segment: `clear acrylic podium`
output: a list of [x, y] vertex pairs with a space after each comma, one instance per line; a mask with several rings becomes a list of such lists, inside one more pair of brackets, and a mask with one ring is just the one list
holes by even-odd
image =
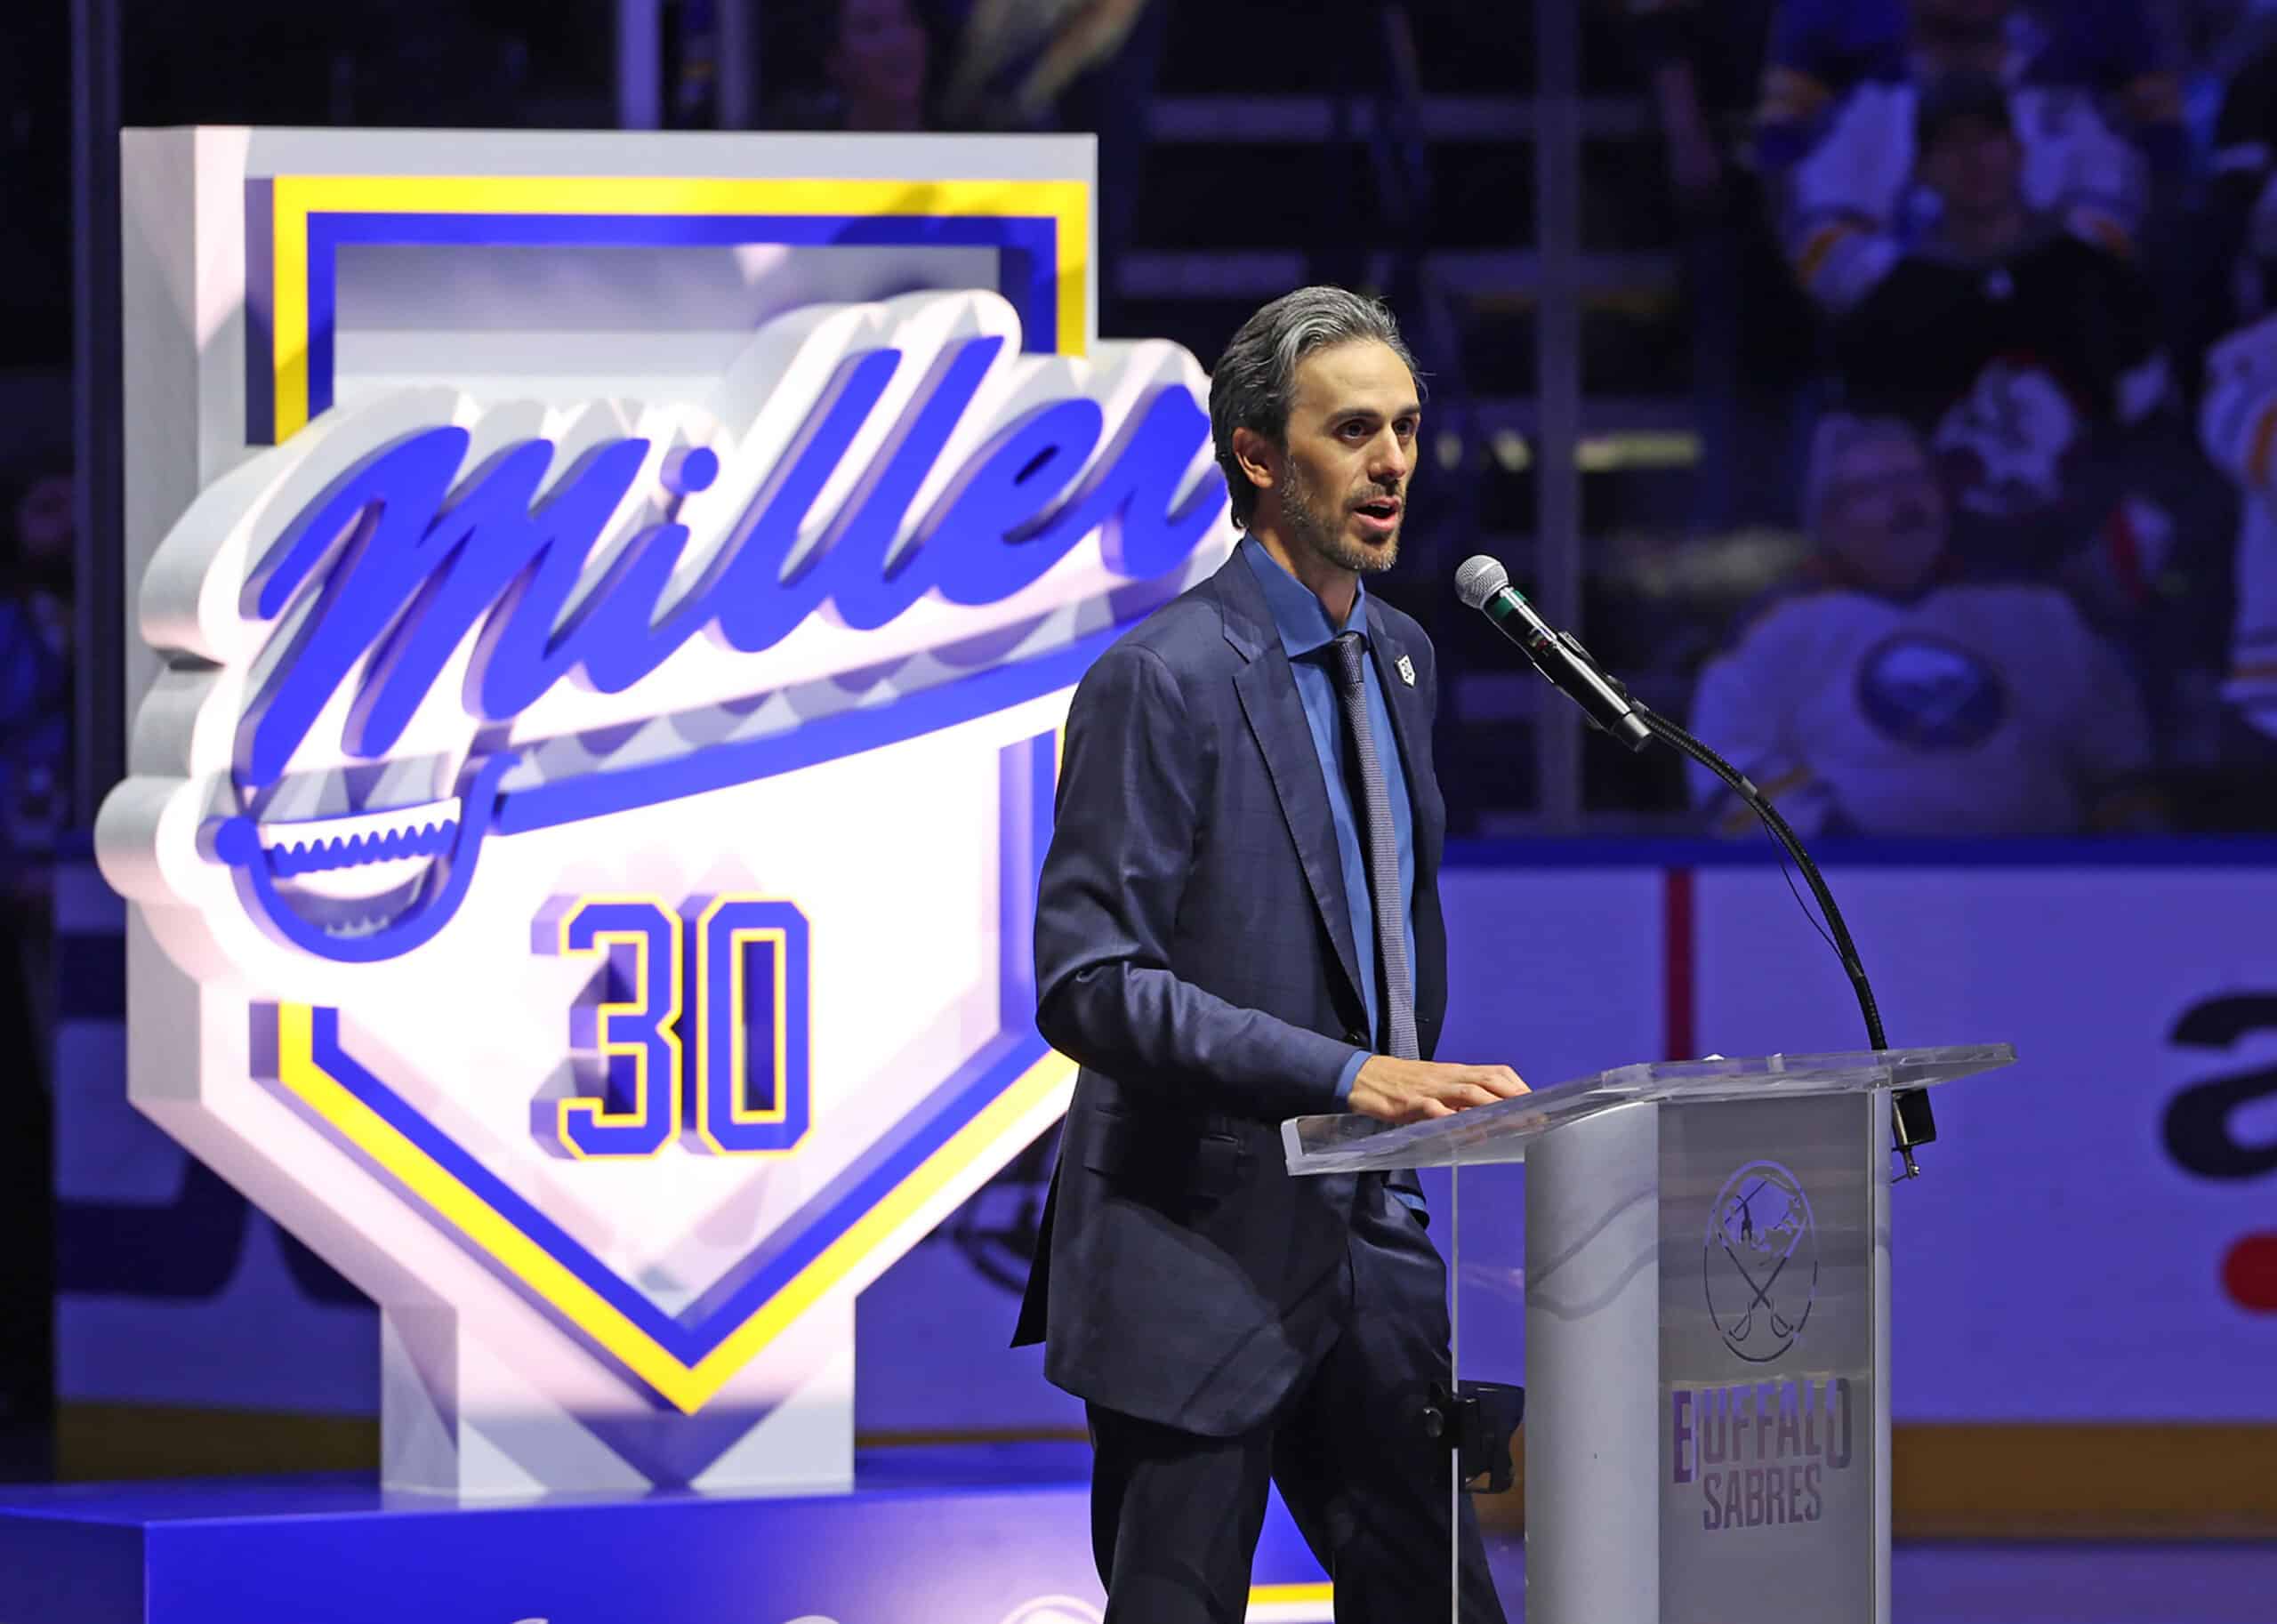
[[[2012, 1064], [2012, 1048], [1991, 1045], [1627, 1065], [1429, 1122], [1396, 1128], [1351, 1115], [1306, 1117], [1283, 1125], [1289, 1168], [1297, 1176], [1440, 1166], [1453, 1169], [1453, 1198], [1430, 1226], [1449, 1261], [1455, 1374], [1464, 1383], [1524, 1384], [1523, 1463], [1512, 1492], [1482, 1492], [1481, 1458], [1448, 1449], [1450, 1498], [1476, 1515], [1506, 1618], [1531, 1624], [1737, 1624], [1776, 1618], [1822, 1624], [1886, 1624], [1889, 1617], [1889, 1090], [1932, 1085]], [[1484, 1618], [1458, 1606], [1452, 1563], [1446, 1592], [1417, 1599], [1416, 1618]]]

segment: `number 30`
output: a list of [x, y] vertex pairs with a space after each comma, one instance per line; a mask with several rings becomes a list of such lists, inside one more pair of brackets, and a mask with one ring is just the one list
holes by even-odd
[[[775, 1155], [794, 1150], [810, 1125], [808, 1052], [808, 924], [789, 902], [729, 895], [698, 899], [680, 912], [654, 897], [598, 896], [573, 899], [563, 912], [541, 918], [535, 945], [542, 954], [602, 960], [601, 998], [572, 1008], [570, 1048], [579, 1057], [597, 1057], [604, 1082], [599, 1092], [560, 1099], [551, 1130], [561, 1151], [577, 1159], [654, 1157], [676, 1138], [698, 1154]], [[688, 1017], [693, 1014], [693, 1076], [689, 1076]]]

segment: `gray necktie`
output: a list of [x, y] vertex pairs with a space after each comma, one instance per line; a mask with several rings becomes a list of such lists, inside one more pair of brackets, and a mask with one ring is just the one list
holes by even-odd
[[1390, 1055], [1402, 1058], [1419, 1058], [1412, 976], [1406, 952], [1397, 845], [1386, 778], [1370, 722], [1364, 677], [1365, 645], [1358, 631], [1347, 631], [1334, 638], [1330, 646], [1341, 706], [1359, 770], [1363, 828], [1375, 924], [1376, 952], [1386, 1002], [1383, 1025]]

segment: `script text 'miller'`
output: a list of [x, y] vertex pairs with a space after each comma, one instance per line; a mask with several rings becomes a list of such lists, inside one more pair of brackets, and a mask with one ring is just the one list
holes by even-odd
[[[1210, 429], [1188, 389], [1167, 384], [1142, 397], [1112, 438], [1102, 405], [1082, 396], [1039, 404], [998, 427], [910, 525], [910, 511], [1004, 344], [993, 335], [945, 346], [817, 539], [801, 551], [813, 508], [905, 358], [890, 347], [846, 356], [771, 470], [692, 582], [671, 591], [692, 535], [673, 518], [636, 534], [588, 585], [589, 562], [651, 456], [648, 440], [624, 438], [592, 447], [548, 486], [556, 449], [543, 438], [510, 445], [463, 475], [471, 438], [463, 427], [438, 427], [405, 435], [365, 454], [286, 527], [247, 581], [241, 607], [247, 616], [274, 623], [310, 593], [316, 605], [242, 721], [236, 776], [248, 791], [277, 783], [334, 694], [358, 671], [343, 744], [351, 756], [379, 760], [393, 748], [470, 631], [478, 634], [460, 697], [478, 724], [510, 721], [567, 677], [603, 693], [624, 692], [699, 632], [746, 655], [771, 647], [819, 611], [856, 631], [882, 628], [929, 592], [963, 607], [997, 603], [1033, 583], [1095, 531], [1106, 567], [1127, 580], [1152, 579], [1187, 559], [1223, 511], [1223, 484], [1206, 476], [1178, 500]], [[698, 446], [664, 457], [662, 480], [668, 500], [705, 490], [719, 478], [718, 457]]]

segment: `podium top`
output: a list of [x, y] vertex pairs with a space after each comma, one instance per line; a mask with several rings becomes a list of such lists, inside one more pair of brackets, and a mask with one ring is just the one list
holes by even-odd
[[1823, 1054], [1635, 1064], [1560, 1082], [1517, 1097], [1434, 1120], [1396, 1127], [1354, 1113], [1294, 1118], [1282, 1124], [1287, 1166], [1291, 1175], [1316, 1175], [1424, 1167], [1522, 1162], [1529, 1142], [1558, 1127], [1620, 1105], [1665, 1101], [1697, 1103], [1908, 1089], [1936, 1084], [2014, 1064], [2014, 1047], [2002, 1043]]

